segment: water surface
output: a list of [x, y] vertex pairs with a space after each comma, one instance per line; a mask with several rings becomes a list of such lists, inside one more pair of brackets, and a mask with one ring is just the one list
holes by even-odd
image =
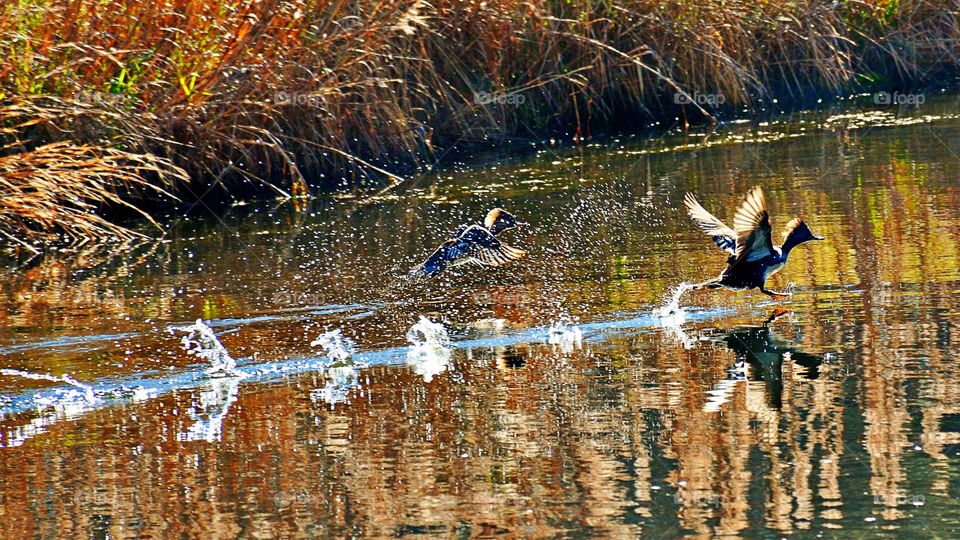
[[[921, 108], [864, 109], [855, 105], [649, 140], [629, 137], [569, 150], [541, 144], [535, 154], [425, 175], [375, 200], [344, 197], [237, 208], [222, 218], [169, 218], [164, 239], [117, 254], [114, 247], [78, 246], [32, 259], [6, 260], [0, 300], [0, 368], [71, 378], [91, 391], [63, 382], [0, 374], [0, 537], [296, 537], [361, 536], [676, 537], [688, 535], [835, 537], [955, 536], [960, 530], [960, 394], [956, 392], [960, 325], [960, 108], [955, 97], [929, 98]], [[771, 286], [795, 293], [789, 301], [774, 301], [758, 293], [700, 292], [685, 297], [683, 318], [663, 322], [652, 315], [678, 283], [714, 277], [725, 258], [680, 210], [686, 190], [727, 221], [743, 193], [757, 183], [765, 188], [775, 230], [798, 214], [828, 240], [799, 247]], [[492, 206], [504, 206], [531, 225], [505, 234], [506, 241], [531, 252], [523, 263], [492, 272], [466, 267], [435, 280], [409, 282], [404, 275], [461, 223], [478, 220]], [[167, 328], [207, 320], [238, 364], [233, 376], [211, 376]], [[422, 316], [444, 325], [451, 344], [442, 350], [412, 350], [405, 334]], [[352, 366], [334, 368], [312, 340], [335, 328], [357, 345]]]

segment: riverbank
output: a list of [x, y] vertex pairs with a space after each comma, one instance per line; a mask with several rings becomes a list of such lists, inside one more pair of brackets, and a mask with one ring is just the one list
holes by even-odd
[[722, 1], [626, 2], [404, 2], [389, 0], [350, 3], [304, 0], [285, 2], [173, 1], [165, 4], [128, 0], [107, 10], [93, 0], [42, 2], [32, 0], [0, 6], [0, 44], [11, 60], [0, 72], [0, 242], [30, 250], [62, 239], [133, 235], [110, 219], [120, 213], [143, 213], [174, 204], [213, 204], [266, 196], [301, 196], [332, 189], [367, 191], [402, 182], [402, 175], [444, 160], [452, 151], [511, 146], [513, 140], [552, 136], [575, 144], [600, 131], [659, 121], [702, 122], [778, 100], [801, 100], [863, 88], [879, 91], [951, 78], [960, 64], [960, 13], [931, 0], [796, 3], [779, 0], [761, 4]]

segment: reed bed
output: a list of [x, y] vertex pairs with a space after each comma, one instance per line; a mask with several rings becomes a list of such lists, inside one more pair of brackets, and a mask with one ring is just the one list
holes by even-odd
[[[712, 120], [716, 108], [747, 106], [769, 98], [803, 98], [816, 93], [835, 93], [865, 84], [921, 83], [956, 71], [960, 57], [960, 10], [955, 2], [928, 0], [769, 1], [727, 0], [520, 1], [386, 0], [20, 0], [0, 5], [0, 46], [8, 59], [0, 65], [0, 150], [4, 193], [17, 194], [19, 203], [0, 206], [0, 227], [12, 236], [62, 229], [78, 235], [118, 234], [96, 209], [133, 206], [144, 211], [160, 201], [224, 201], [262, 195], [301, 196], [319, 190], [376, 188], [401, 182], [401, 174], [442, 159], [451, 150], [557, 134], [575, 143], [623, 118], [634, 124], [679, 113]], [[723, 95], [723, 103], [677, 105], [677, 96]]]

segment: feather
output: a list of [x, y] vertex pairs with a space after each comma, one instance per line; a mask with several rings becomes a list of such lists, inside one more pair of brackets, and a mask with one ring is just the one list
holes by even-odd
[[736, 245], [735, 262], [745, 261], [750, 262], [762, 259], [773, 254], [773, 248], [771, 240], [771, 229], [764, 194], [760, 187], [756, 185], [747, 195], [735, 214], [733, 229], [736, 233]]
[[734, 230], [729, 227], [720, 220], [703, 208], [690, 192], [685, 195], [684, 202], [690, 216], [696, 225], [714, 241], [718, 247], [732, 255], [735, 254], [736, 238], [736, 234]]

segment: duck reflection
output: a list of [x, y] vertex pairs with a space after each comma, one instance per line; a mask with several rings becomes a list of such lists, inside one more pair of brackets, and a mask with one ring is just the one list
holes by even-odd
[[511, 345], [500, 345], [487, 348], [481, 347], [466, 350], [467, 361], [480, 365], [494, 367], [499, 370], [515, 370], [523, 368], [527, 363], [527, 357], [532, 353], [528, 347], [519, 347]]
[[[807, 380], [816, 380], [819, 375], [819, 367], [823, 361], [820, 356], [798, 350], [794, 343], [779, 336], [772, 327], [774, 322], [790, 312], [779, 308], [760, 326], [752, 327], [739, 327], [725, 333], [721, 339], [736, 354], [736, 361], [733, 367], [728, 370], [728, 377], [715, 385], [710, 391], [705, 410], [716, 411], [727, 401], [737, 383], [746, 382], [748, 387], [748, 402], [763, 399], [767, 408], [778, 410], [782, 408], [783, 380], [783, 367], [785, 361], [789, 363], [792, 372]], [[758, 396], [750, 390], [758, 389], [756, 383], [763, 383], [763, 397]]]

